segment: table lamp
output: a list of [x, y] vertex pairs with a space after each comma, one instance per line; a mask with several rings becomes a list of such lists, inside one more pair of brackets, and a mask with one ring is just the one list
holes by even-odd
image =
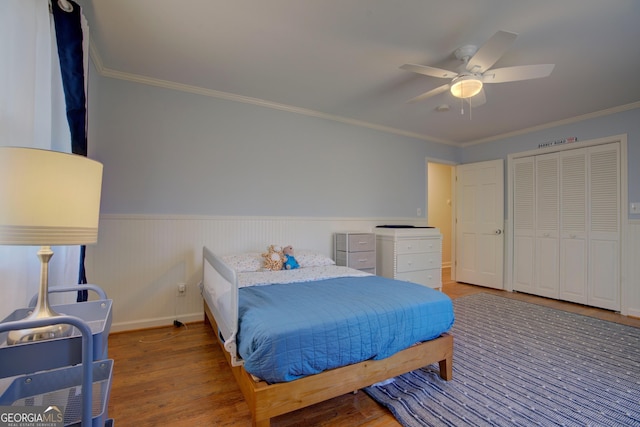
[[[53, 317], [58, 315], [49, 304], [48, 291], [48, 264], [53, 254], [51, 245], [81, 245], [95, 243], [97, 239], [102, 175], [102, 164], [79, 155], [31, 148], [15, 147], [0, 147], [0, 245], [16, 245], [39, 246], [38, 256], [41, 262], [40, 281], [37, 303], [32, 313], [23, 320]], [[8, 332], [7, 344], [11, 345], [21, 343], [70, 336], [73, 328], [65, 324], [47, 326]]]

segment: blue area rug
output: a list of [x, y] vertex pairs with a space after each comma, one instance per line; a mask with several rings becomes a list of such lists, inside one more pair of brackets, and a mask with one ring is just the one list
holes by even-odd
[[437, 364], [403, 375], [387, 385], [370, 387], [364, 390], [379, 403], [389, 408], [402, 426], [556, 426], [640, 426], [640, 329], [583, 316], [489, 294], [482, 293], [453, 300], [456, 318], [452, 332], [454, 336], [453, 380], [447, 382], [438, 377]]

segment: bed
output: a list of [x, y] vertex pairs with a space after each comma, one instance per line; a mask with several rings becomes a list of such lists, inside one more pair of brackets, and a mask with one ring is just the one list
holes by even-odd
[[249, 406], [254, 426], [270, 426], [270, 418], [344, 394], [428, 365], [438, 363], [441, 377], [446, 380], [452, 379], [453, 338], [448, 332], [454, 320], [451, 300], [444, 294], [423, 286], [372, 275], [345, 267], [335, 266], [329, 258], [311, 252], [295, 253], [302, 268], [289, 271], [260, 271], [259, 253], [241, 254], [221, 257], [203, 247], [203, 277], [201, 286], [204, 303], [205, 319], [215, 331], [231, 369]]

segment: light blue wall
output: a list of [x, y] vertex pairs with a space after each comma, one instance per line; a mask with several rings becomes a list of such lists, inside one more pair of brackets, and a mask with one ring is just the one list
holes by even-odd
[[[460, 159], [462, 163], [469, 163], [502, 158], [506, 160], [509, 154], [537, 149], [539, 144], [568, 137], [578, 137], [577, 147], [583, 141], [596, 139], [618, 135], [627, 134], [627, 140], [628, 202], [640, 202], [640, 140], [640, 108], [634, 109], [530, 133], [501, 140], [466, 147], [462, 150]], [[640, 219], [640, 214], [628, 214], [629, 219]]]
[[459, 148], [428, 142], [294, 113], [108, 78], [101, 77], [92, 69], [89, 94], [89, 155], [104, 163], [102, 214], [158, 214], [361, 217], [391, 217], [416, 218], [417, 208], [422, 208], [422, 220], [426, 211], [426, 184], [425, 157], [455, 162]]
[[[105, 164], [101, 213], [106, 214], [162, 214], [284, 216], [387, 217], [416, 218], [416, 208], [423, 209], [422, 219], [426, 212], [425, 158], [436, 159], [451, 163], [468, 163], [501, 158], [506, 159], [508, 154], [536, 149], [540, 143], [573, 136], [581, 141], [621, 134], [628, 134], [628, 201], [640, 203], [640, 108], [490, 142], [461, 148], [404, 137], [328, 120], [242, 103], [101, 77], [91, 68], [89, 96], [89, 155]], [[629, 219], [640, 219], [640, 215], [629, 215]]]

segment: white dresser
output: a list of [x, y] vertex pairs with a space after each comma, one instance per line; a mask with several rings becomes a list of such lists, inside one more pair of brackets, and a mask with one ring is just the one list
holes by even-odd
[[374, 233], [360, 232], [339, 232], [334, 234], [334, 258], [336, 265], [345, 266], [364, 271], [372, 274], [376, 274], [376, 237]]
[[442, 289], [442, 236], [438, 228], [375, 228], [377, 252], [377, 274], [385, 277], [418, 283], [433, 288]]

